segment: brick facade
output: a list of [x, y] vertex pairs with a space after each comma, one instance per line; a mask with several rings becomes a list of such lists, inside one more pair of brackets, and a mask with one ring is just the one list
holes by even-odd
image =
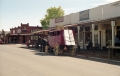
[[26, 43], [27, 42], [29, 38], [28, 34], [34, 31], [41, 30], [42, 30], [42, 27], [38, 26], [39, 25], [35, 26], [29, 26], [29, 23], [25, 24], [22, 24], [21, 22], [21, 26], [15, 27], [10, 29], [10, 38], [9, 39], [11, 43]]

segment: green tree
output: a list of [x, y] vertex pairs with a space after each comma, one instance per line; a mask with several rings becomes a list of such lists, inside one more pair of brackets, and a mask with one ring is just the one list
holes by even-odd
[[43, 29], [45, 29], [49, 27], [50, 19], [58, 18], [64, 16], [64, 11], [59, 5], [58, 9], [57, 7], [51, 7], [47, 9], [46, 13], [44, 18], [40, 20], [41, 26], [42, 24]]

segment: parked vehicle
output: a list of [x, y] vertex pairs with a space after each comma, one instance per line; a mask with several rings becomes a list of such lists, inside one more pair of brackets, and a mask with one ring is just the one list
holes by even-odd
[[3, 44], [3, 42], [0, 38], [0, 44]]
[[49, 50], [53, 50], [54, 54], [56, 55], [61, 54], [65, 51], [69, 51], [71, 55], [71, 56], [75, 55], [76, 50], [75, 47], [75, 42], [74, 38], [73, 31], [68, 29], [63, 29], [59, 30], [54, 30], [49, 32], [49, 36], [47, 40], [48, 40], [48, 45], [46, 45], [45, 50], [46, 54]]
[[[38, 34], [36, 35], [40, 37], [40, 41], [39, 38], [37, 42], [39, 43], [40, 47], [40, 51], [47, 53], [50, 52], [54, 52], [55, 55], [58, 55], [64, 53], [65, 52], [69, 53], [68, 52], [72, 55], [70, 56], [74, 56], [76, 52], [76, 48], [75, 45], [76, 47], [74, 36], [73, 30], [67, 29], [63, 27], [65, 26], [58, 26], [60, 27], [56, 27], [51, 29], [46, 30], [42, 30], [31, 33], [31, 36], [36, 34]], [[30, 43], [28, 42], [26, 44], [28, 47]]]
[[[41, 44], [42, 46], [41, 41], [46, 35], [47, 37], [47, 34], [49, 30], [38, 30], [40, 31], [36, 31], [29, 34], [29, 36], [30, 36], [28, 41], [26, 42], [26, 46], [30, 47], [28, 46], [33, 45], [37, 48], [38, 48]], [[36, 40], [34, 36], [38, 37], [37, 36], [39, 37], [37, 38]]]

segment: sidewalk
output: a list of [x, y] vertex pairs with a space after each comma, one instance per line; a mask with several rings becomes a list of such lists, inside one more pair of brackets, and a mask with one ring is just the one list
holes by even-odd
[[[110, 59], [108, 59], [108, 50], [96, 50], [94, 54], [92, 50], [82, 50], [84, 49], [80, 50], [76, 52], [76, 56], [80, 56], [84, 57], [91, 58], [103, 59], [116, 61], [120, 61], [120, 53], [116, 53], [116, 55], [117, 57]], [[31, 47], [24, 46], [28, 49], [32, 49], [38, 51], [36, 50], [41, 50], [39, 48]], [[18, 43], [18, 45], [19, 45], [19, 44]], [[68, 53], [68, 52], [67, 51], [67, 53]]]
[[[76, 54], [80, 55], [84, 55], [86, 57], [95, 57], [99, 58], [108, 59], [108, 50], [95, 50], [95, 54], [92, 50], [80, 50], [76, 52], [78, 53]], [[111, 59], [116, 60], [120, 61], [120, 53], [116, 52], [116, 56], [113, 58]]]

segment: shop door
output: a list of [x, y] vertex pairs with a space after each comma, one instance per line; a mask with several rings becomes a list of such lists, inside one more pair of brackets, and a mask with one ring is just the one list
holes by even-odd
[[85, 34], [84, 43], [84, 49], [88, 49], [86, 48], [89, 42], [92, 41], [92, 34], [90, 30], [90, 26], [86, 27], [85, 26], [85, 31], [84, 36]]
[[84, 48], [86, 49], [87, 46], [90, 41], [92, 41], [92, 33], [90, 32], [85, 32], [85, 44]]
[[94, 39], [95, 47], [99, 49], [100, 49], [100, 36], [99, 31], [96, 31], [94, 34]]
[[26, 38], [27, 37], [23, 36], [23, 43], [26, 43]]

